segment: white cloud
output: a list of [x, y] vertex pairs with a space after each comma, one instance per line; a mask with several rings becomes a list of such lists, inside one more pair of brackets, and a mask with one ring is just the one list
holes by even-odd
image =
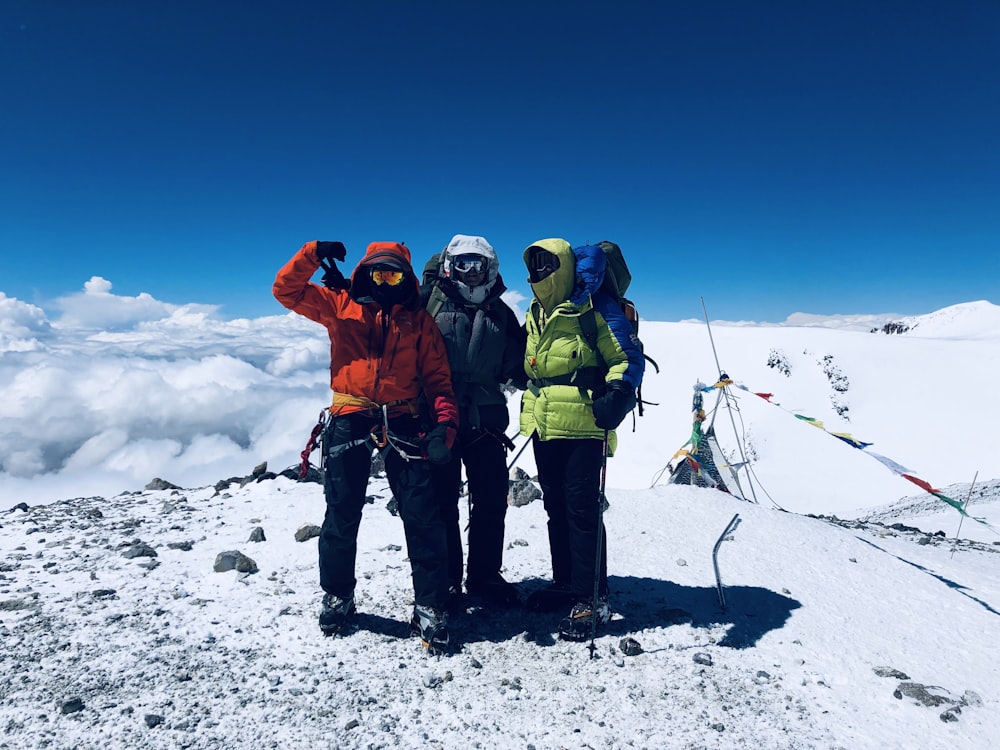
[[44, 339], [51, 332], [51, 326], [42, 309], [38, 307], [7, 296], [4, 292], [0, 292], [0, 355], [7, 351], [16, 352], [35, 351], [44, 347], [39, 338]]
[[[148, 297], [116, 298], [108, 281], [96, 276], [75, 299], [74, 325], [50, 325], [44, 310], [2, 295], [5, 331], [44, 338], [44, 347], [0, 350], [0, 504], [141, 488], [156, 475], [190, 487], [245, 473], [264, 460], [277, 471], [295, 464], [320, 410], [329, 403], [328, 341], [324, 328], [291, 313], [257, 319], [219, 320], [208, 307], [167, 305]], [[838, 514], [893, 501], [915, 489], [871, 457], [796, 419], [789, 410], [824, 420], [831, 431], [849, 432], [935, 485], [1000, 476], [990, 427], [1000, 420], [1000, 407], [989, 400], [977, 404], [976, 418], [963, 423], [962, 451], [954, 450], [956, 385], [997, 369], [997, 306], [974, 302], [915, 319], [914, 335], [888, 336], [858, 331], [856, 315], [837, 318], [848, 329], [832, 327], [832, 320], [802, 319], [809, 326], [713, 326], [721, 366], [753, 391], [773, 392], [780, 408], [747, 393], [734, 391], [734, 412], [719, 411], [716, 424], [724, 449], [735, 450], [732, 422], [757, 456], [754, 469], [763, 491], [792, 510]], [[691, 387], [696, 380], [711, 382], [718, 373], [704, 323], [643, 322], [641, 336], [664, 372], [647, 374], [642, 395], [652, 402], [632, 433], [630, 420], [619, 432], [620, 449], [609, 468], [608, 485], [624, 490], [646, 488], [690, 434]], [[845, 395], [834, 391], [823, 361], [829, 355], [851, 384]], [[782, 351], [792, 369], [790, 377], [766, 366], [771, 351]], [[85, 320], [97, 325], [118, 320], [117, 330], [78, 328]], [[532, 471], [530, 449], [518, 462]], [[849, 408], [844, 418], [837, 412], [837, 397]], [[518, 400], [510, 402], [515, 424]]]
[[170, 317], [178, 311], [188, 315], [193, 311], [209, 314], [218, 308], [211, 306], [187, 305], [183, 306], [162, 302], [143, 292], [134, 297], [111, 294], [112, 283], [100, 276], [94, 276], [84, 284], [84, 291], [56, 299], [55, 307], [62, 312], [56, 323], [58, 327], [66, 329], [116, 330], [130, 327], [146, 321], [155, 321]]

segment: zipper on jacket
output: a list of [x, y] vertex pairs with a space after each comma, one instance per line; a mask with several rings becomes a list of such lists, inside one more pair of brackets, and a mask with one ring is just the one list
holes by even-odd
[[379, 391], [382, 368], [390, 321], [384, 310], [380, 308], [377, 314], [377, 318], [380, 324], [381, 332], [381, 340], [379, 343], [379, 348], [377, 360], [378, 363], [376, 369], [373, 387], [372, 400], [378, 401], [376, 397]]

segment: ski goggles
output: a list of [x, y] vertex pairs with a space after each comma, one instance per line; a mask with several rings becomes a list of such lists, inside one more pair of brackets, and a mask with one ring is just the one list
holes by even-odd
[[561, 266], [558, 257], [546, 250], [539, 249], [530, 255], [528, 263], [529, 277], [529, 282], [536, 283], [542, 281], [553, 273]]
[[372, 282], [378, 286], [385, 285], [392, 287], [398, 286], [403, 280], [405, 273], [399, 270], [380, 268], [372, 268], [370, 274]]
[[454, 269], [461, 273], [467, 273], [471, 271], [478, 273], [483, 273], [486, 263], [486, 259], [480, 255], [470, 254], [456, 256], [452, 263]]

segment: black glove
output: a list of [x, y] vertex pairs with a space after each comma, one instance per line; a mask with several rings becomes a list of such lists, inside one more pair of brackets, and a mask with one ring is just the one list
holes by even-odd
[[343, 275], [339, 268], [335, 265], [335, 261], [343, 261], [346, 256], [346, 249], [343, 243], [338, 241], [316, 241], [316, 256], [325, 270], [322, 280], [323, 285], [331, 289], [350, 289], [350, 283]]
[[621, 380], [615, 380], [608, 384], [603, 392], [599, 395], [595, 393], [592, 408], [597, 427], [606, 430], [613, 430], [623, 421], [625, 417], [636, 405], [635, 390]]
[[332, 289], [339, 289], [350, 290], [350, 281], [345, 278], [339, 268], [335, 265], [329, 265], [326, 270], [321, 279], [325, 287]]
[[[450, 444], [454, 439], [454, 429], [445, 423], [440, 423], [427, 433], [423, 440], [423, 444], [429, 460], [433, 463], [438, 465], [448, 463], [451, 458]], [[452, 430], [452, 436], [449, 441], [449, 430]]]
[[332, 264], [333, 261], [344, 261], [346, 257], [346, 247], [341, 241], [317, 241], [316, 246], [316, 254], [318, 259], [322, 264], [324, 260]]

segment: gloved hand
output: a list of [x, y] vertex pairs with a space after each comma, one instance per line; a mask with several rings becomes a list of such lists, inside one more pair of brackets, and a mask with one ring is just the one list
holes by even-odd
[[346, 247], [341, 241], [316, 241], [316, 253], [317, 257], [320, 262], [326, 261], [332, 264], [333, 261], [344, 261], [346, 257]]
[[346, 256], [346, 249], [343, 243], [338, 241], [316, 241], [316, 256], [325, 270], [322, 280], [323, 285], [331, 289], [350, 289], [350, 283], [343, 275], [339, 268], [335, 265], [335, 261], [343, 261]]
[[636, 398], [634, 390], [622, 380], [616, 380], [607, 384], [606, 388], [598, 396], [596, 392], [592, 407], [597, 427], [606, 430], [613, 430], [623, 421], [625, 417], [636, 405]]
[[451, 447], [455, 441], [456, 429], [448, 423], [440, 423], [428, 432], [423, 441], [428, 458], [433, 464], [447, 464], [451, 458]]

